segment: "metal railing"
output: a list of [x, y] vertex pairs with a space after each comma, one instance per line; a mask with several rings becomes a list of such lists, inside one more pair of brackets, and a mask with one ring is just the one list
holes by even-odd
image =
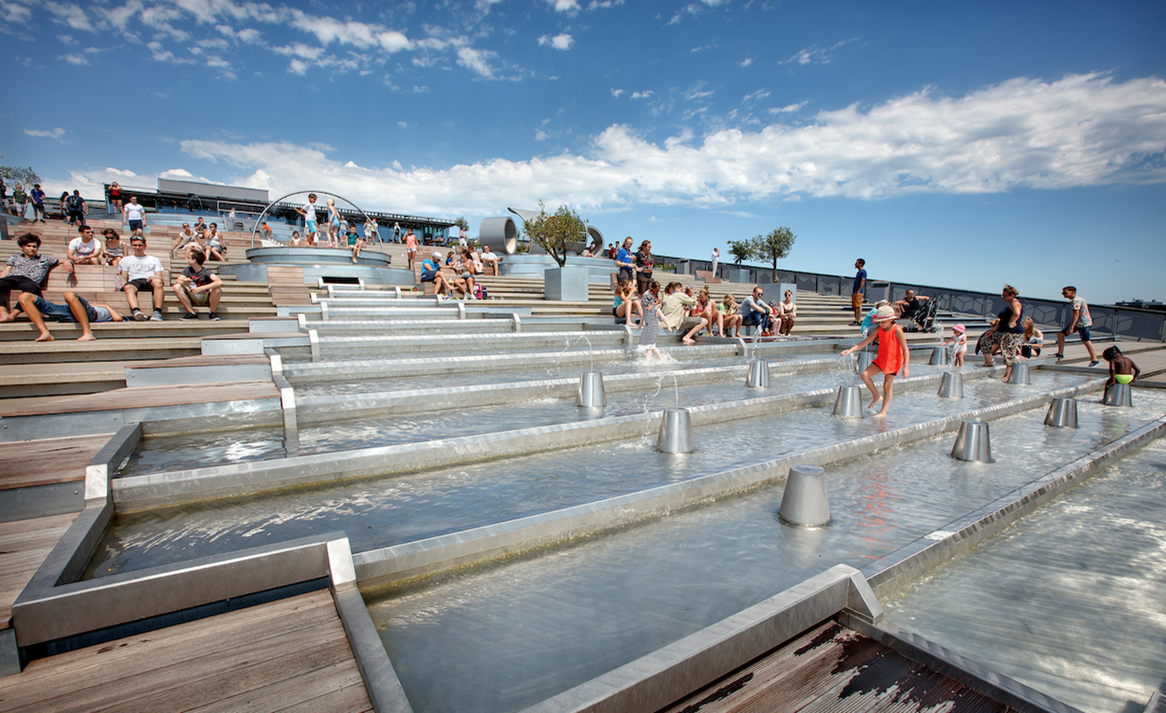
[[[940, 309], [962, 314], [977, 315], [989, 320], [1001, 311], [1005, 304], [1000, 294], [956, 289], [911, 283], [870, 280], [868, 284], [867, 301], [873, 302], [879, 299], [897, 300], [903, 298], [908, 289], [936, 300]], [[1093, 320], [1092, 333], [1128, 339], [1166, 342], [1166, 312], [1130, 307], [1090, 304], [1089, 309]], [[819, 294], [850, 297], [854, 277], [789, 270], [778, 268], [776, 282], [796, 284], [798, 289]], [[1041, 326], [1060, 326], [1067, 322], [1069, 306], [1066, 301], [1024, 297], [1020, 297], [1025, 313]], [[720, 262], [718, 272], [723, 276], [740, 269], [748, 279], [735, 281], [768, 284], [774, 282], [772, 268]], [[695, 270], [711, 270], [711, 261], [655, 255], [657, 263], [675, 263], [680, 274], [695, 274]]]

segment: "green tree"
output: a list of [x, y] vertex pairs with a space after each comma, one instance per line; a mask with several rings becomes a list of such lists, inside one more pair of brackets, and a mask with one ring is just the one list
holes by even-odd
[[749, 259], [753, 254], [753, 247], [750, 241], [746, 240], [728, 240], [729, 252], [736, 264], [739, 268], [743, 261]]
[[779, 259], [787, 257], [796, 239], [789, 228], [782, 226], [765, 235], [757, 235], [750, 241], [751, 251], [754, 257], [759, 260], [765, 260], [771, 262], [772, 268], [773, 282], [777, 283], [777, 265]]
[[460, 216], [454, 221], [454, 225], [461, 229], [469, 230], [469, 224], [465, 217]]
[[556, 262], [560, 268], [565, 266], [568, 247], [587, 239], [586, 225], [584, 220], [567, 206], [562, 204], [553, 214], [546, 214], [544, 202], [539, 201], [540, 214], [531, 221], [523, 220], [523, 230], [531, 242], [543, 248]]
[[42, 183], [41, 179], [31, 167], [18, 167], [0, 166], [0, 178], [3, 178], [10, 186], [17, 183], [23, 184], [30, 189], [33, 185]]

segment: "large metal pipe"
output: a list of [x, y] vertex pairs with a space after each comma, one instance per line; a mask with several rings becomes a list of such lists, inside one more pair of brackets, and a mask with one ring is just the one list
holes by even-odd
[[517, 247], [518, 230], [514, 220], [508, 216], [483, 218], [479, 228], [479, 241], [483, 247], [488, 245], [491, 250], [509, 255], [515, 254]]

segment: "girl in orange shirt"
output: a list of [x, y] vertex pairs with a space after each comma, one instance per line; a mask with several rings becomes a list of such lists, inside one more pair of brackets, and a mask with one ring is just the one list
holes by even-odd
[[[881, 408], [876, 417], [885, 417], [892, 398], [893, 382], [900, 369], [904, 378], [909, 376], [909, 351], [902, 328], [895, 323], [895, 312], [888, 304], [878, 308], [873, 319], [878, 328], [858, 344], [842, 352], [843, 357], [852, 354], [877, 339], [879, 344], [876, 360], [861, 373], [861, 377], [873, 395], [873, 399], [868, 408], [873, 409], [881, 403]], [[871, 377], [878, 371], [884, 374], [883, 393], [881, 397]]]

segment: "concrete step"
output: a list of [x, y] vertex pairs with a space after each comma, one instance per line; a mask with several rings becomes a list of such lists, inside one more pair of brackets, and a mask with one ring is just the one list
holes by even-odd
[[37, 364], [87, 362], [102, 362], [174, 358], [201, 355], [201, 337], [158, 338], [105, 339], [92, 342], [79, 342], [71, 340], [61, 340], [45, 343], [41, 342], [9, 341], [0, 342], [0, 362], [7, 365], [18, 364]]

